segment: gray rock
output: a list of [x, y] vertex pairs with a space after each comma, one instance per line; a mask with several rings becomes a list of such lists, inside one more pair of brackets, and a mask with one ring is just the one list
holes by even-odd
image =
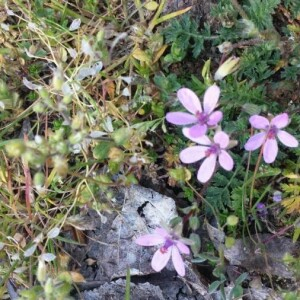
[[[206, 286], [200, 280], [201, 276], [191, 269], [191, 264], [186, 260], [186, 274], [185, 278], [179, 278], [170, 261], [165, 269], [158, 273], [153, 270], [150, 263], [156, 247], [142, 247], [134, 243], [136, 237], [150, 232], [156, 227], [168, 223], [177, 216], [176, 208], [174, 200], [149, 189], [138, 186], [132, 186], [117, 190], [116, 202], [123, 205], [117, 209], [118, 213], [105, 214], [107, 221], [102, 224], [101, 219], [95, 211], [89, 211], [89, 218], [94, 219], [94, 230], [87, 231], [87, 247], [70, 246], [69, 252], [80, 265], [80, 272], [85, 278], [87, 282], [81, 285], [81, 290], [97, 287], [96, 291], [84, 291], [82, 295], [88, 295], [83, 299], [123, 299], [124, 297], [121, 292], [124, 286], [122, 281], [126, 276], [127, 268], [130, 269], [131, 278], [134, 285], [132, 291], [149, 288], [153, 285], [158, 289], [148, 294], [156, 295], [154, 299], [179, 299], [183, 300], [194, 299], [209, 299]], [[116, 294], [111, 294], [112, 298], [106, 298], [103, 295], [108, 294], [110, 289], [119, 291], [118, 298], [114, 298]], [[133, 299], [147, 299], [149, 298], [139, 298], [139, 291]], [[100, 293], [105, 293], [99, 298], [94, 298]], [[163, 297], [158, 296], [161, 289]], [[139, 285], [148, 283], [148, 285]]]
[[[81, 298], [85, 300], [117, 300], [124, 299], [125, 294], [126, 280], [118, 279], [117, 281], [103, 284], [102, 286], [96, 289], [89, 291], [85, 291], [81, 294]], [[141, 300], [165, 300], [165, 299], [160, 288], [149, 283], [136, 284], [130, 283], [130, 299]]]
[[254, 271], [263, 274], [275, 275], [281, 278], [287, 278], [295, 280], [293, 272], [284, 264], [283, 259], [284, 255], [287, 253], [298, 257], [300, 253], [300, 246], [299, 242], [293, 243], [291, 239], [285, 237], [272, 235], [273, 234], [258, 234], [242, 239], [236, 239], [235, 243], [231, 248], [226, 248], [224, 244], [225, 236], [224, 232], [214, 227], [207, 223], [207, 228], [210, 238], [218, 250], [221, 246], [224, 250], [224, 257], [228, 260], [230, 265], [242, 266], [249, 271]]

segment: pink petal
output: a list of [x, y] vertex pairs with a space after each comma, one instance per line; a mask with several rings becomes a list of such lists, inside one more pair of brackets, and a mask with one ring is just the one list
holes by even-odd
[[251, 126], [257, 129], [264, 129], [268, 128], [270, 124], [268, 119], [264, 117], [258, 115], [254, 115], [249, 118], [249, 123], [250, 121]]
[[179, 251], [176, 246], [172, 246], [172, 261], [175, 268], [175, 269], [180, 276], [185, 276], [185, 266], [182, 258], [179, 252]]
[[156, 227], [154, 232], [158, 235], [164, 238], [165, 239], [169, 237], [170, 236], [169, 232], [165, 229], [160, 227]]
[[277, 134], [277, 136], [280, 141], [280, 142], [289, 147], [298, 147], [299, 143], [298, 143], [297, 139], [287, 132], [285, 131], [279, 130]]
[[204, 135], [200, 137], [195, 138], [191, 136], [190, 132], [190, 128], [183, 128], [182, 133], [183, 131], [184, 136], [191, 140], [191, 141], [195, 142], [199, 144], [206, 145], [211, 145], [211, 142], [209, 138], [205, 135]]
[[286, 127], [287, 126], [289, 122], [289, 118], [287, 113], [284, 113], [280, 114], [274, 117], [271, 121], [271, 125], [275, 125], [276, 127], [281, 129], [282, 128]]
[[220, 131], [216, 133], [213, 139], [214, 139], [214, 142], [220, 145], [221, 148], [224, 149], [228, 146], [229, 142], [229, 137], [225, 132], [221, 131]]
[[216, 111], [211, 114], [210, 115], [208, 119], [207, 124], [210, 126], [214, 126], [221, 121], [223, 117], [223, 113], [220, 111]]
[[193, 163], [205, 157], [205, 153], [208, 149], [208, 147], [202, 146], [191, 146], [181, 151], [179, 156], [181, 161], [184, 163]]
[[192, 124], [197, 122], [197, 118], [194, 116], [188, 113], [182, 112], [170, 112], [166, 114], [166, 120], [171, 123], [177, 125], [187, 125]]
[[261, 147], [264, 142], [266, 137], [266, 133], [265, 132], [261, 132], [261, 133], [256, 134], [249, 138], [249, 139], [245, 145], [244, 148], [248, 151], [253, 151]]
[[264, 161], [267, 163], [273, 163], [275, 160], [278, 153], [278, 145], [276, 139], [267, 139], [267, 140], [264, 145], [263, 154]]
[[202, 164], [198, 171], [197, 175], [197, 179], [202, 183], [206, 183], [212, 176], [214, 172], [216, 164], [216, 155], [211, 155], [205, 159]]
[[141, 236], [136, 239], [135, 242], [137, 244], [143, 246], [152, 246], [164, 243], [165, 241], [164, 237], [160, 236], [162, 235], [154, 234], [147, 234], [142, 236]]
[[191, 90], [187, 88], [182, 88], [178, 90], [177, 95], [177, 96], [179, 100], [186, 109], [193, 114], [195, 114], [198, 112], [202, 112], [202, 108], [199, 99], [195, 93]]
[[181, 241], [177, 241], [176, 243], [176, 247], [178, 248], [181, 253], [189, 255], [190, 254], [190, 250], [188, 246], [187, 246], [183, 243]]
[[213, 111], [216, 106], [219, 99], [220, 93], [220, 88], [216, 85], [212, 85], [214, 86], [210, 86], [206, 91], [204, 95], [203, 105], [204, 111], [205, 113], [209, 114]]
[[231, 171], [233, 169], [234, 163], [232, 157], [226, 151], [222, 150], [221, 149], [221, 153], [219, 155], [219, 162], [222, 168], [228, 171]]
[[156, 251], [152, 259], [151, 264], [152, 268], [157, 272], [160, 272], [167, 264], [170, 258], [172, 250], [170, 246], [167, 250], [167, 252], [163, 252], [159, 249]]
[[189, 132], [191, 137], [195, 138], [203, 136], [207, 131], [207, 125], [203, 124], [205, 125], [196, 124], [198, 125], [195, 125], [189, 128]]

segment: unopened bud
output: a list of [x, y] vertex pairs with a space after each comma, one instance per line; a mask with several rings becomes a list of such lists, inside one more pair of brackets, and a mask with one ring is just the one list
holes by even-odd
[[225, 54], [229, 54], [231, 51], [232, 53], [233, 47], [231, 42], [226, 42], [228, 41], [224, 42], [218, 46], [217, 47], [220, 52], [221, 53]]
[[37, 277], [38, 281], [42, 283], [46, 281], [46, 273], [47, 271], [45, 261], [43, 259], [39, 259], [37, 271]]
[[123, 151], [118, 148], [114, 147], [112, 147], [109, 152], [108, 156], [111, 160], [112, 161], [118, 163], [122, 162], [124, 158], [124, 154]]
[[52, 84], [55, 90], [61, 90], [62, 88], [62, 86], [64, 82], [63, 76], [61, 71], [59, 70], [55, 70], [54, 73], [53, 77]]
[[40, 172], [36, 172], [38, 173], [35, 173], [33, 180], [35, 187], [41, 188], [44, 184], [45, 182], [45, 177], [44, 173]]
[[26, 148], [26, 147], [23, 140], [11, 140], [5, 147], [6, 150], [9, 156], [14, 157], [18, 157], [22, 155], [25, 152]]
[[227, 217], [227, 224], [230, 226], [236, 226], [238, 223], [239, 219], [238, 217], [234, 215], [231, 215]]
[[51, 295], [52, 297], [53, 293], [53, 282], [51, 278], [48, 278], [44, 287], [44, 291], [45, 293], [46, 299], [49, 299]]
[[234, 72], [239, 68], [239, 64], [240, 58], [232, 56], [233, 57], [228, 58], [218, 69], [216, 73], [215, 72], [214, 80], [221, 80], [228, 75]]
[[68, 170], [68, 164], [66, 159], [62, 157], [57, 155], [58, 156], [53, 157], [53, 161], [54, 167], [56, 170], [58, 175], [63, 177], [64, 176], [67, 174]]

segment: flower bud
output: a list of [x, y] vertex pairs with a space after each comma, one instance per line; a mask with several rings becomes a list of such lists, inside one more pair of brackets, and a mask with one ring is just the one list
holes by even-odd
[[61, 90], [62, 86], [64, 82], [64, 79], [61, 71], [57, 69], [57, 70], [54, 71], [53, 80], [52, 79], [52, 84], [55, 90]]
[[45, 177], [44, 173], [40, 172], [36, 172], [38, 173], [35, 173], [33, 180], [33, 182], [35, 186], [35, 187], [40, 188], [44, 185], [45, 181]]
[[25, 152], [26, 148], [26, 147], [23, 140], [11, 140], [5, 147], [6, 150], [9, 156], [14, 157], [18, 157], [22, 155]]
[[216, 73], [215, 72], [214, 80], [221, 80], [228, 75], [234, 72], [239, 68], [239, 64], [240, 58], [232, 56], [226, 60], [218, 69]]
[[43, 87], [38, 90], [38, 91], [42, 99], [48, 99], [49, 98], [49, 94], [47, 90]]
[[70, 143], [74, 145], [82, 142], [83, 138], [84, 138], [84, 134], [81, 132], [75, 132], [77, 133], [72, 133], [69, 137], [69, 139], [68, 139]]
[[111, 161], [118, 163], [122, 162], [124, 158], [124, 154], [123, 151], [116, 147], [112, 147], [109, 152], [108, 157], [109, 157]]
[[226, 42], [228, 41], [224, 42], [218, 46], [217, 47], [220, 52], [221, 53], [226, 54], [230, 54], [228, 53], [232, 52], [233, 48], [233, 46], [231, 42]]
[[48, 278], [44, 287], [44, 291], [45, 293], [46, 299], [50, 299], [48, 298], [53, 295], [53, 280], [50, 278]]
[[64, 176], [67, 174], [68, 170], [68, 164], [66, 159], [58, 155], [56, 157], [55, 155], [52, 159], [54, 167], [55, 168], [58, 175], [63, 177]]
[[56, 151], [60, 154], [64, 155], [68, 154], [69, 150], [69, 148], [67, 142], [63, 141], [59, 141], [61, 142], [58, 142], [55, 146]]
[[238, 217], [234, 215], [231, 215], [227, 217], [227, 224], [231, 226], [236, 226], [238, 223], [239, 219]]
[[45, 262], [43, 259], [39, 259], [37, 271], [37, 277], [38, 281], [42, 283], [43, 282], [45, 282], [46, 278], [46, 274], [47, 270]]

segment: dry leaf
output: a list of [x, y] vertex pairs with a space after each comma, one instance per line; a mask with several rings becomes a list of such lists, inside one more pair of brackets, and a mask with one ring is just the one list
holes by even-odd
[[78, 273], [79, 272], [70, 271], [69, 273], [71, 276], [73, 282], [76, 283], [84, 283], [85, 281], [85, 280], [82, 274]]

